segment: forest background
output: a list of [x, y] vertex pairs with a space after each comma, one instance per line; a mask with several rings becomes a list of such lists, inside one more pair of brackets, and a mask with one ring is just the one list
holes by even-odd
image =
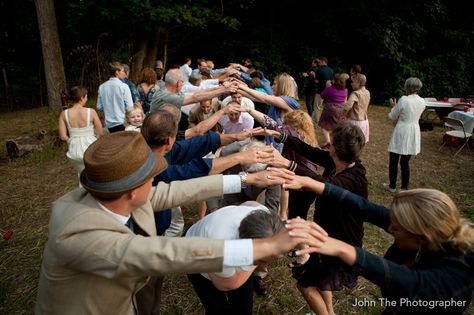
[[[114, 1], [62, 0], [0, 1], [0, 66], [2, 73], [0, 81], [0, 110], [7, 111], [46, 105], [55, 110], [60, 110], [59, 92], [78, 84], [86, 86], [91, 97], [97, 93], [98, 86], [107, 79], [107, 65], [111, 60], [131, 64], [131, 77], [135, 82], [143, 66], [153, 66], [157, 59], [165, 60], [167, 68], [175, 64], [182, 64], [184, 57], [192, 57], [194, 67], [197, 58], [212, 59], [217, 67], [224, 67], [230, 62], [241, 62], [246, 58], [259, 61], [268, 78], [282, 71], [288, 71], [298, 81], [301, 96], [305, 91], [305, 82], [300, 74], [308, 69], [312, 58], [323, 55], [329, 59], [329, 64], [334, 70], [347, 72], [351, 65], [360, 64], [368, 79], [367, 87], [372, 92], [372, 103], [383, 104], [389, 97], [402, 95], [403, 81], [410, 76], [418, 76], [424, 84], [422, 96], [447, 97], [463, 97], [474, 94], [474, 25], [468, 1], [428, 0], [291, 1], [245, 0], [119, 0]], [[42, 47], [40, 29], [55, 33], [58, 39], [57, 46]], [[45, 59], [47, 71], [64, 72], [64, 78], [45, 75]], [[56, 55], [47, 55], [44, 51], [59, 50]], [[48, 92], [56, 97], [48, 99]]]

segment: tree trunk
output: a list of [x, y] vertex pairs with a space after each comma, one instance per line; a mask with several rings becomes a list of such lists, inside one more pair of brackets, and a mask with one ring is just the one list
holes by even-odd
[[46, 82], [48, 94], [49, 109], [53, 111], [61, 111], [61, 92], [66, 90], [66, 81], [60, 44], [54, 8], [54, 0], [35, 0], [39, 29], [41, 40]]
[[130, 80], [135, 83], [139, 83], [140, 75], [142, 69], [146, 67], [150, 67], [154, 69], [158, 49], [159, 39], [160, 32], [157, 29], [153, 34], [153, 35], [147, 38], [141, 38], [135, 46], [136, 47], [130, 64], [131, 71], [130, 76]]
[[146, 67], [150, 67], [154, 70], [158, 51], [158, 47], [160, 36], [160, 32], [156, 29], [151, 37], [149, 38], [145, 58], [143, 62], [143, 68]]
[[167, 60], [168, 46], [169, 30], [166, 30], [164, 34], [164, 38], [163, 43], [164, 41], [163, 48], [163, 68], [166, 69]]
[[137, 83], [138, 83], [140, 72], [143, 66], [143, 62], [145, 58], [147, 49], [147, 40], [145, 39], [140, 39], [136, 46], [135, 50], [130, 63], [131, 72], [129, 76], [129, 78], [132, 82]]

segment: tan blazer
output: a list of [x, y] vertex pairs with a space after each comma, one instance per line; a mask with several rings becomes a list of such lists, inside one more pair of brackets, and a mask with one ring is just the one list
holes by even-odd
[[[192, 127], [200, 123], [200, 122], [205, 120], [203, 112], [201, 107], [199, 103], [195, 105], [190, 111], [188, 119], [189, 127]], [[213, 114], [216, 112], [215, 111], [212, 107], [211, 109], [211, 113]]]
[[161, 183], [150, 192], [149, 202], [132, 212], [135, 223], [151, 238], [135, 234], [124, 225], [100, 208], [96, 200], [81, 187], [63, 196], [54, 202], [49, 225], [49, 234], [43, 256], [35, 314], [93, 314], [132, 315], [132, 301], [137, 291], [145, 285], [150, 275], [161, 275], [169, 273], [193, 273], [221, 271], [223, 267], [223, 241], [197, 238], [173, 238], [157, 237], [153, 213], [153, 209], [159, 210], [199, 200], [222, 196], [223, 192], [223, 183], [222, 174], [166, 184]]

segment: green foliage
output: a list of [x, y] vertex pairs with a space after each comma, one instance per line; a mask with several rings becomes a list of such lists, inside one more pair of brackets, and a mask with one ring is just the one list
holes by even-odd
[[[69, 87], [79, 84], [87, 87], [91, 95], [95, 94], [100, 83], [107, 79], [108, 62], [117, 60], [129, 63], [133, 60], [140, 43], [154, 40], [158, 50], [157, 58], [163, 58], [165, 47], [167, 51], [168, 64], [180, 63], [184, 56], [213, 59], [218, 66], [226, 66], [229, 61], [240, 62], [246, 57], [258, 61], [269, 78], [283, 71], [288, 71], [297, 81], [303, 93], [305, 82], [299, 74], [308, 68], [313, 57], [324, 55], [329, 58], [329, 65], [336, 71], [346, 71], [354, 64], [360, 64], [368, 79], [367, 86], [371, 93], [373, 103], [381, 103], [389, 98], [403, 94], [403, 82], [409, 76], [415, 75], [421, 78], [424, 85], [421, 95], [462, 97], [474, 93], [474, 25], [466, 1], [456, 2], [445, 0], [397, 1], [383, 0], [379, 1], [299, 2], [297, 6], [290, 0], [275, 1], [233, 0], [224, 1], [208, 0], [93, 0], [66, 0], [55, 2], [59, 33]], [[39, 104], [46, 97], [41, 55], [41, 49], [33, 0], [5, 1], [0, 4], [0, 15], [3, 22], [0, 50], [0, 66], [9, 82], [9, 90], [5, 86], [4, 80], [0, 79], [0, 108], [8, 102], [9, 108]], [[18, 15], [10, 12], [22, 12], [22, 23], [17, 23]]]
[[420, 78], [424, 84], [421, 94], [427, 96], [431, 96], [437, 98], [463, 96], [473, 93], [472, 84], [474, 78], [472, 70], [472, 62], [474, 55], [471, 53], [463, 53], [454, 52], [436, 56], [420, 61], [415, 61], [403, 69], [403, 76], [406, 78], [412, 76], [416, 76]]

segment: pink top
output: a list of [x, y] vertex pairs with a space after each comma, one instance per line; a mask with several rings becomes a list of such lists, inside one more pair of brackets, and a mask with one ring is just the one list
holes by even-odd
[[321, 97], [323, 98], [324, 102], [324, 103], [335, 104], [341, 104], [345, 102], [348, 94], [348, 92], [347, 88], [342, 89], [342, 90], [338, 89], [333, 86], [327, 86], [321, 93]]

